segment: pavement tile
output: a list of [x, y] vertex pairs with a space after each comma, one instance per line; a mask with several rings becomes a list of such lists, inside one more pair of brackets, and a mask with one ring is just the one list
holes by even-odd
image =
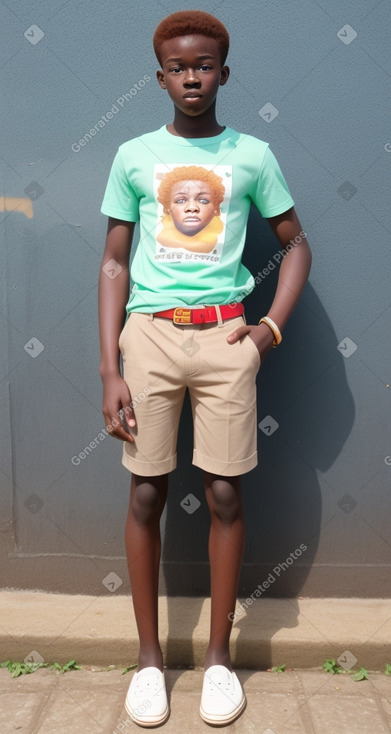
[[[248, 703], [248, 716], [257, 726], [257, 734], [261, 734], [266, 731], [269, 734], [302, 734], [307, 731], [306, 722], [308, 715], [304, 694], [296, 695], [289, 693], [284, 694], [261, 691], [259, 692], [246, 692]], [[243, 726], [242, 731], [247, 731]]]
[[297, 674], [302, 684], [304, 692], [307, 698], [316, 695], [314, 694], [325, 695], [335, 698], [346, 696], [352, 697], [360, 699], [364, 694], [377, 699], [383, 698], [391, 702], [391, 677], [379, 672], [369, 672], [369, 679], [361, 681], [354, 681], [352, 676], [348, 673], [342, 674], [331, 675], [322, 670], [308, 671], [298, 671]]
[[384, 715], [389, 727], [389, 731], [391, 731], [391, 704], [390, 695], [388, 698], [380, 697], [380, 706], [384, 713]]
[[368, 681], [355, 682], [349, 673], [333, 674], [328, 673], [322, 669], [318, 669], [314, 675], [315, 671], [308, 670], [298, 672], [299, 677], [305, 694], [307, 697], [315, 695], [317, 693], [324, 695], [332, 695], [332, 696], [344, 694], [351, 696], [361, 697], [363, 692], [360, 685], [367, 685]]
[[118, 702], [112, 692], [108, 693], [95, 689], [75, 691], [68, 691], [60, 689], [46, 712], [45, 717], [39, 730], [39, 734], [53, 734], [57, 732], [68, 732], [74, 734], [111, 734], [117, 720], [117, 708], [120, 700], [122, 706], [122, 697], [117, 693]]
[[382, 703], [384, 707], [387, 712], [387, 716], [391, 718], [391, 694], [389, 691], [386, 697], [380, 694], [378, 697], [379, 699]]
[[27, 693], [15, 692], [15, 690], [10, 690], [0, 695], [0, 728], [1, 734], [15, 734], [15, 732], [21, 732], [21, 734], [28, 734], [32, 731], [33, 724], [37, 717], [40, 709], [46, 702], [41, 692]]
[[165, 676], [167, 689], [170, 691], [174, 689], [177, 692], [187, 691], [194, 692], [200, 684], [202, 686], [203, 671], [190, 669], [191, 670], [175, 669], [165, 669]]
[[[330, 675], [322, 670], [295, 670], [277, 674], [269, 672], [238, 669], [237, 674], [246, 692], [247, 706], [241, 717], [230, 726], [218, 728], [221, 733], [238, 734], [323, 734], [327, 731], [336, 731], [340, 734], [388, 734], [391, 730], [391, 678], [381, 673], [371, 673], [368, 681], [354, 682], [350, 675]], [[133, 673], [122, 675], [122, 668], [106, 671], [95, 668], [61, 674], [44, 669], [13, 679], [6, 670], [0, 670], [0, 734], [102, 734], [140, 733], [141, 729], [130, 720], [124, 708], [125, 698]], [[158, 729], [164, 734], [195, 734], [201, 731], [211, 732], [211, 728], [200, 719], [199, 709], [204, 669], [194, 669], [170, 669], [165, 671], [171, 714], [166, 724]]]
[[387, 675], [383, 673], [369, 673], [369, 683], [373, 686], [374, 692], [382, 696], [391, 701], [391, 676]]
[[122, 675], [122, 668], [108, 671], [94, 669], [90, 670], [84, 669], [76, 671], [71, 671], [65, 674], [55, 673], [63, 690], [68, 690], [88, 688], [92, 685], [96, 688], [105, 689], [109, 686], [110, 690], [122, 692], [126, 689], [130, 682], [132, 673], [128, 674]]
[[40, 669], [31, 674], [23, 674], [14, 679], [8, 670], [1, 669], [0, 674], [0, 692], [2, 691], [4, 685], [4, 690], [9, 690], [12, 685], [12, 692], [18, 693], [16, 692], [26, 693], [52, 689], [56, 684], [56, 674], [52, 671]]
[[327, 731], [338, 731], [338, 734], [367, 734], [372, 731], [378, 734], [389, 734], [390, 730], [378, 705], [373, 698], [362, 696], [358, 699], [354, 696], [347, 696], [335, 697], [331, 701], [329, 696], [316, 694], [309, 699], [308, 704], [312, 717], [314, 734], [323, 734]]
[[295, 694], [303, 694], [299, 677], [295, 671], [289, 671], [278, 673], [263, 671], [258, 672], [238, 670], [237, 673], [243, 686], [248, 693], [261, 690], [266, 693]]
[[12, 679], [10, 673], [5, 669], [0, 669], [0, 694], [8, 690], [10, 684]]

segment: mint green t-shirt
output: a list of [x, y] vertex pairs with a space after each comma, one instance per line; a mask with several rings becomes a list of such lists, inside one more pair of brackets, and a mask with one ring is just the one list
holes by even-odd
[[253, 201], [263, 217], [273, 217], [290, 209], [294, 203], [280, 168], [267, 143], [229, 128], [216, 136], [208, 138], [185, 138], [173, 135], [164, 127], [131, 140], [120, 146], [113, 162], [101, 209], [102, 213], [116, 219], [140, 223], [140, 235], [130, 272], [131, 288], [126, 311], [151, 312], [183, 306], [221, 305], [243, 300], [255, 287], [254, 278], [241, 261], [250, 206]]

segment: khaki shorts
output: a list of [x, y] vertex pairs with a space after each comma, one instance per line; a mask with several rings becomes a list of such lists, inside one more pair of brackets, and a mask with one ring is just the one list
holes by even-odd
[[122, 464], [133, 473], [142, 476], [154, 476], [166, 474], [176, 468], [178, 426], [185, 393], [188, 387], [192, 406], [194, 439], [193, 464], [210, 473], [225, 476], [235, 476], [249, 471], [257, 465], [256, 376], [260, 366], [260, 354], [249, 335], [232, 345], [226, 341], [226, 337], [245, 322], [243, 315], [227, 320], [223, 324], [175, 325], [172, 320], [132, 311], [120, 335], [119, 345], [123, 360], [124, 370], [123, 375], [132, 396], [137, 427], [129, 430], [135, 438], [134, 444], [124, 442]]

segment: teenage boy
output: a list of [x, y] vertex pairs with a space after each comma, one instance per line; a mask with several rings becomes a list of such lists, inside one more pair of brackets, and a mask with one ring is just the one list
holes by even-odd
[[[217, 91], [228, 82], [229, 69], [225, 64], [229, 43], [228, 33], [219, 20], [201, 11], [185, 11], [170, 15], [159, 24], [154, 35], [154, 48], [161, 68], [157, 73], [158, 82], [174, 103], [174, 122], [121, 145], [112, 167], [101, 211], [110, 217], [102, 265], [111, 261], [110, 277], [101, 270], [99, 286], [99, 305], [104, 419], [114, 426], [113, 435], [123, 441], [123, 464], [132, 472], [130, 500], [125, 535], [130, 582], [140, 644], [138, 668], [132, 678], [125, 705], [131, 719], [143, 727], [163, 723], [169, 715], [158, 630], [158, 584], [161, 543], [159, 525], [167, 494], [168, 474], [175, 468], [178, 423], [185, 391], [189, 389], [194, 419], [194, 464], [204, 470], [205, 493], [211, 516], [209, 547], [211, 582], [211, 623], [200, 709], [201, 718], [209, 724], [229, 724], [244, 710], [246, 698], [231, 663], [229, 644], [243, 550], [244, 530], [239, 476], [257, 466], [255, 376], [269, 349], [281, 342], [281, 333], [300, 296], [310, 269], [311, 255], [283, 175], [267, 143], [218, 124], [215, 112]], [[218, 206], [223, 226], [209, 255], [182, 245], [158, 242], [165, 210], [157, 196], [163, 176], [179, 167], [196, 165], [210, 171], [210, 185], [217, 174], [222, 180], [223, 199]], [[290, 250], [281, 263], [276, 293], [267, 315], [256, 326], [245, 323], [242, 300], [254, 287], [254, 279], [241, 261], [251, 200], [269, 222], [281, 246]], [[199, 196], [206, 180], [192, 177], [176, 203], [185, 206], [188, 227], [197, 226], [200, 207], [210, 206], [210, 219], [217, 214], [216, 203]], [[131, 270], [131, 289], [129, 297], [129, 259], [134, 223], [140, 219], [140, 238]], [[124, 376], [120, 373], [119, 352], [123, 358]]]

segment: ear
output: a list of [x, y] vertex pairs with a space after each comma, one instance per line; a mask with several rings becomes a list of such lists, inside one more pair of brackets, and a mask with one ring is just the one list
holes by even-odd
[[221, 86], [225, 85], [228, 80], [230, 74], [230, 70], [228, 66], [223, 66], [221, 70], [220, 77], [220, 84]]
[[157, 79], [159, 84], [162, 89], [167, 89], [166, 82], [165, 84], [164, 74], [162, 70], [158, 70], [156, 73]]

